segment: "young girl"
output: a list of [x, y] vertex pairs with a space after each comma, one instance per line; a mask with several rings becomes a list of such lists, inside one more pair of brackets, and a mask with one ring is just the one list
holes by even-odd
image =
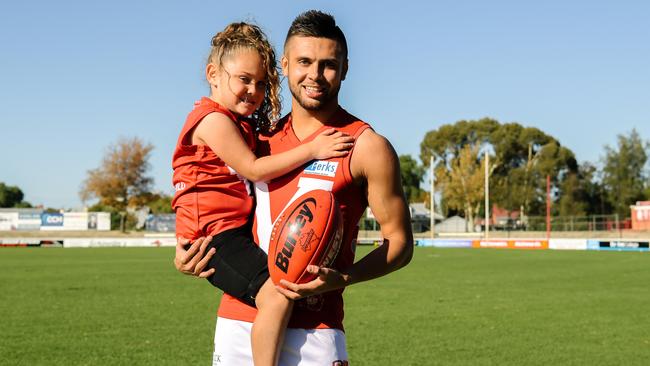
[[179, 238], [195, 239], [209, 235], [213, 237], [210, 246], [215, 252], [208, 265], [216, 271], [208, 278], [213, 285], [258, 309], [252, 333], [252, 350], [255, 366], [275, 365], [279, 354], [279, 346], [293, 304], [276, 290], [268, 275], [266, 254], [253, 242], [249, 219], [254, 203], [247, 180], [264, 181], [283, 175], [314, 159], [324, 159], [346, 155], [353, 144], [353, 138], [331, 129], [318, 136], [314, 141], [280, 154], [259, 158], [254, 155], [255, 143], [254, 130], [269, 131], [280, 114], [279, 81], [274, 51], [258, 26], [242, 23], [232, 23], [214, 37], [206, 68], [206, 78], [210, 85], [210, 97], [203, 97], [190, 113], [180, 134], [173, 158], [173, 183], [176, 190], [172, 205], [176, 213], [176, 233]]

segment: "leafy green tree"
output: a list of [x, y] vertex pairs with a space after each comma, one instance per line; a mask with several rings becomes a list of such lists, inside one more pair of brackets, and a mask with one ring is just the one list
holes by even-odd
[[[425, 167], [429, 167], [431, 157], [435, 158], [434, 174], [436, 178], [436, 185], [444, 184], [450, 180], [449, 172], [460, 167], [471, 168], [471, 164], [459, 164], [458, 160], [463, 149], [469, 145], [481, 149], [490, 145], [490, 137], [495, 130], [499, 128], [499, 122], [489, 118], [484, 118], [479, 120], [462, 120], [455, 123], [442, 125], [438, 129], [427, 132], [420, 145], [420, 158]], [[466, 215], [474, 209], [470, 207], [461, 207], [457, 204], [463, 200], [459, 197], [450, 197], [443, 193], [440, 200], [439, 209], [446, 216], [458, 214]], [[455, 175], [459, 177], [472, 172], [459, 173]], [[447, 194], [458, 191], [448, 189]], [[474, 164], [479, 164], [477, 159]], [[469, 163], [469, 159], [463, 162]]]
[[[553, 190], [557, 190], [561, 182], [572, 173], [577, 171], [577, 163], [572, 152], [563, 146], [555, 139], [536, 128], [525, 127], [517, 123], [501, 124], [494, 119], [485, 118], [478, 120], [462, 120], [452, 124], [443, 125], [439, 129], [427, 132], [422, 142], [420, 158], [427, 166], [431, 155], [435, 158], [437, 180], [463, 167], [465, 173], [455, 172], [456, 176], [471, 176], [473, 171], [477, 172], [481, 163], [478, 151], [491, 151], [489, 172], [490, 176], [490, 201], [508, 210], [520, 210], [522, 215], [533, 214], [540, 214], [544, 213], [546, 190], [546, 175], [552, 176]], [[461, 194], [457, 191], [448, 189], [447, 193], [443, 192], [442, 202], [449, 209], [458, 209], [458, 203], [463, 197], [450, 197], [449, 193]], [[461, 151], [467, 147], [478, 156], [471, 165], [472, 158], [464, 160], [467, 164], [460, 164]], [[468, 216], [471, 211], [474, 218], [480, 209], [466, 203], [462, 211]]]
[[0, 207], [5, 208], [27, 208], [32, 207], [30, 203], [23, 201], [24, 194], [20, 188], [16, 186], [9, 186], [2, 182], [0, 182]]
[[[471, 145], [469, 144], [464, 146], [456, 157], [452, 160], [448, 170], [442, 165], [436, 169], [436, 180], [441, 188], [445, 203], [450, 208], [463, 212], [468, 224], [468, 230], [473, 231], [475, 219], [478, 215], [485, 198], [484, 182], [485, 180], [485, 168], [486, 160], [482, 159], [483, 155], [479, 155], [479, 149], [477, 145]], [[492, 165], [490, 171], [496, 166]]]
[[588, 161], [578, 166], [578, 171], [569, 173], [561, 183], [558, 193], [559, 198], [557, 204], [553, 206], [553, 213], [562, 216], [585, 216], [611, 214], [612, 208], [607, 198], [607, 194], [602, 184], [598, 179], [599, 172], [595, 166]]
[[98, 199], [100, 205], [114, 208], [119, 212], [121, 219], [120, 229], [124, 230], [127, 216], [126, 207], [140, 207], [148, 202], [153, 179], [147, 174], [150, 167], [149, 160], [150, 154], [153, 149], [153, 145], [144, 142], [137, 138], [121, 138], [114, 144], [109, 146], [99, 167], [89, 171], [86, 179], [83, 183], [80, 192], [81, 199], [85, 202], [91, 199]]
[[587, 203], [584, 190], [582, 186], [582, 180], [579, 173], [571, 172], [565, 178], [560, 185], [561, 194], [559, 195], [559, 199], [557, 203], [558, 207], [553, 210], [554, 214], [558, 214], [561, 216], [585, 216], [587, 213]]
[[172, 213], [174, 212], [172, 208], [171, 203], [173, 197], [169, 195], [160, 194], [156, 193], [151, 195], [147, 204], [146, 205], [151, 209], [151, 213], [156, 214]]
[[425, 197], [425, 191], [420, 188], [420, 185], [423, 179], [426, 170], [423, 166], [419, 165], [415, 159], [409, 155], [399, 155], [401, 179], [405, 194], [408, 202], [422, 202]]
[[643, 200], [647, 198], [646, 193], [648, 178], [645, 168], [648, 158], [646, 151], [650, 148], [650, 144], [646, 141], [643, 141], [637, 131], [634, 129], [627, 135], [617, 135], [617, 149], [605, 145], [605, 152], [602, 183], [607, 193], [607, 198], [616, 213], [621, 217], [629, 217], [630, 213], [629, 206], [633, 204], [638, 200]]
[[533, 127], [525, 127], [517, 123], [508, 123], [502, 125], [494, 132], [490, 138], [497, 159], [501, 164], [495, 171], [491, 186], [491, 200], [500, 206], [508, 210], [519, 210], [523, 218], [529, 214], [543, 215], [545, 210], [546, 192], [546, 177], [550, 175], [553, 188], [557, 188], [565, 178], [577, 172], [577, 162], [572, 152], [561, 145], [556, 139]]
[[460, 151], [467, 145], [473, 145], [481, 147], [491, 142], [491, 136], [500, 126], [498, 121], [488, 118], [484, 118], [479, 120], [462, 120], [452, 124], [446, 124], [435, 130], [430, 131], [426, 133], [424, 138], [420, 145], [420, 159], [424, 164], [425, 168], [429, 166], [430, 156], [434, 157], [436, 164], [447, 165], [454, 159], [459, 156]]

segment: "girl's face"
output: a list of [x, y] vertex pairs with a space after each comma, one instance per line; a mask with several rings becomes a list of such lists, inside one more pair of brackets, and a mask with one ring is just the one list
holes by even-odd
[[220, 66], [209, 63], [206, 70], [207, 78], [211, 86], [212, 97], [215, 101], [236, 114], [242, 116], [248, 116], [258, 109], [264, 100], [267, 83], [267, 75], [261, 58], [259, 54], [256, 50], [239, 50], [233, 56], [223, 58], [221, 68]]

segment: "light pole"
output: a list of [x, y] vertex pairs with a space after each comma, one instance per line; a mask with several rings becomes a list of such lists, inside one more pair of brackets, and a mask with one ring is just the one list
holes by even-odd
[[484, 224], [485, 230], [485, 239], [489, 239], [489, 156], [487, 150], [485, 152], [485, 226]]
[[434, 180], [435, 182], [434, 169], [434, 158], [432, 154], [430, 157], [430, 179], [431, 183], [430, 206], [430, 227], [431, 239], [433, 239], [435, 235], [434, 226], [435, 228], [435, 202], [434, 198], [435, 190], [435, 185]]

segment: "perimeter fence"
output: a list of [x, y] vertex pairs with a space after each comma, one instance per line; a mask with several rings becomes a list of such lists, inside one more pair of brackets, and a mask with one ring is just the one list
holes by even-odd
[[[550, 218], [550, 231], [617, 231], [627, 229], [631, 229], [631, 219], [627, 218], [621, 220], [617, 214], [612, 215], [573, 216], [556, 216]], [[530, 216], [523, 219], [520, 230], [529, 231], [543, 231], [547, 230], [546, 216]]]
[[[572, 216], [554, 216], [550, 218], [550, 235], [570, 237], [625, 236], [631, 232], [631, 218], [622, 219], [616, 214], [610, 215]], [[492, 218], [489, 226], [490, 236], [502, 236], [507, 237], [516, 236], [545, 237], [547, 230], [547, 218], [543, 216], [528, 216], [523, 218], [511, 219], [500, 217]], [[473, 225], [463, 218], [458, 216], [454, 216], [437, 222], [434, 228], [435, 237], [446, 236], [484, 236], [485, 227], [482, 218], [477, 219]], [[360, 237], [375, 236], [380, 228], [374, 219], [363, 218], [360, 223]], [[429, 224], [428, 220], [413, 220], [412, 225], [415, 236], [429, 237], [431, 232]]]

